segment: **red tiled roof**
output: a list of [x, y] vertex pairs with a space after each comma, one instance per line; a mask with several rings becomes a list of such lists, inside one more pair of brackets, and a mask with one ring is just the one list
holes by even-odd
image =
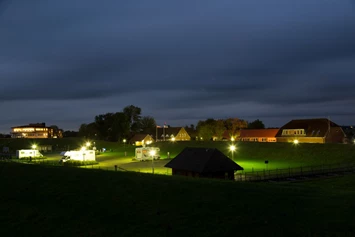
[[241, 138], [246, 137], [264, 137], [262, 138], [271, 137], [275, 137], [279, 129], [242, 129], [240, 133], [240, 136]]

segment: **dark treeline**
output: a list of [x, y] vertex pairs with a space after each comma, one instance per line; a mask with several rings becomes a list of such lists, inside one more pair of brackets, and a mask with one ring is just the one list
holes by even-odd
[[245, 120], [237, 118], [220, 119], [216, 120], [211, 118], [203, 121], [199, 121], [196, 128], [200, 139], [207, 140], [212, 139], [212, 137], [216, 137], [217, 140], [221, 140], [223, 135], [226, 131], [230, 137], [237, 137], [241, 129], [261, 129], [265, 128], [265, 127], [262, 121], [258, 120], [252, 121], [254, 122], [249, 123]]
[[117, 141], [125, 139], [128, 139], [137, 133], [144, 133], [153, 134], [155, 130], [156, 126], [155, 119], [149, 116], [141, 116], [141, 108], [131, 105], [125, 107], [121, 112], [101, 114], [96, 116], [95, 117], [93, 122], [88, 124], [81, 124], [79, 129], [78, 136], [87, 138], [92, 139], [97, 139], [111, 141]]
[[[150, 116], [141, 116], [142, 109], [133, 105], [130, 105], [123, 108], [123, 110], [119, 112], [96, 115], [93, 122], [81, 124], [78, 132], [74, 131], [63, 131], [63, 137], [84, 137], [90, 139], [94, 139], [112, 141], [121, 141], [124, 139], [129, 139], [137, 133], [141, 133], [150, 134], [155, 137], [156, 122], [154, 118]], [[230, 137], [237, 137], [240, 129], [261, 129], [265, 127], [262, 121], [256, 120], [250, 123], [245, 120], [237, 118], [219, 119], [217, 120], [210, 118], [208, 119], [199, 121], [196, 127], [192, 124], [189, 126], [185, 126], [185, 128], [189, 128], [190, 133], [192, 130], [199, 138], [203, 138], [208, 140], [214, 137], [221, 139], [226, 130]]]

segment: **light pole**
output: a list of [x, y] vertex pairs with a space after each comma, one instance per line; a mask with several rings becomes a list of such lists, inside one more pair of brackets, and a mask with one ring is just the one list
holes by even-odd
[[152, 150], [148, 153], [150, 153], [152, 160], [152, 172], [154, 175], [154, 157], [156, 153], [156, 151], [154, 150]]
[[124, 153], [126, 157], [126, 153], [125, 146], [127, 140], [125, 139], [123, 139], [124, 147]]
[[229, 148], [232, 153], [232, 160], [234, 160], [234, 152], [236, 149], [235, 145], [231, 145]]
[[83, 156], [83, 162], [85, 162], [85, 152], [86, 148], [84, 145], [81, 149]]
[[34, 143], [32, 146], [33, 153], [33, 157], [35, 157], [36, 153], [36, 151], [35, 151], [37, 147], [36, 143], [35, 145]]

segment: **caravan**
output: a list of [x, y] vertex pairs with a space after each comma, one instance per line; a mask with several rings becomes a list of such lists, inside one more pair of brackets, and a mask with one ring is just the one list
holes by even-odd
[[143, 147], [141, 148], [136, 148], [135, 151], [135, 159], [141, 161], [150, 160], [154, 159], [155, 160], [160, 159], [160, 153], [159, 155], [160, 149], [157, 147]]
[[43, 155], [38, 151], [40, 150], [30, 149], [24, 149], [20, 150], [17, 150], [16, 153], [16, 157], [19, 159], [23, 158], [27, 158], [31, 157], [32, 158], [43, 157]]
[[81, 150], [79, 151], [66, 151], [59, 153], [63, 156], [61, 160], [60, 161], [61, 163], [64, 162], [71, 160], [78, 161], [95, 161], [96, 159], [95, 150]]

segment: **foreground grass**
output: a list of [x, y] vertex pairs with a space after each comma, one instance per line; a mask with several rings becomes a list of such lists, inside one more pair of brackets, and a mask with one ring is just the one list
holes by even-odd
[[115, 172], [59, 167], [48, 167], [9, 163], [0, 163], [1, 180], [0, 185], [0, 236], [174, 236], [307, 236], [355, 236], [354, 200], [355, 196], [355, 175], [303, 183], [241, 183], [167, 176], [157, 176], [137, 173]]

